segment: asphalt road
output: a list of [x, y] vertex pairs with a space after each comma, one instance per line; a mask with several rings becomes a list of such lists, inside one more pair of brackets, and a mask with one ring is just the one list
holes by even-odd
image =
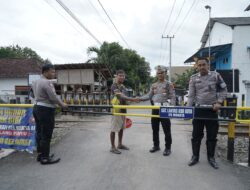
[[216, 170], [210, 167], [206, 160], [205, 143], [203, 139], [203, 146], [201, 152], [201, 159], [198, 165], [192, 167], [186, 166], [191, 156], [191, 146], [190, 144], [191, 126], [180, 120], [173, 120], [172, 133], [173, 138], [172, 153], [169, 157], [164, 157], [162, 154], [164, 146], [162, 129], [160, 133], [161, 145], [162, 150], [153, 154], [148, 152], [152, 145], [152, 141], [151, 126], [149, 125], [150, 119], [146, 118], [133, 118], [134, 124], [130, 129], [126, 129], [124, 135], [124, 143], [131, 149], [128, 151], [123, 150], [121, 155], [116, 155], [109, 152], [110, 147], [109, 134], [110, 116], [100, 116], [93, 119], [93, 122], [82, 122], [73, 126], [69, 133], [56, 144], [52, 148], [52, 152], [61, 157], [61, 162], [57, 164], [43, 166], [36, 162], [35, 156], [28, 153], [18, 152], [0, 160], [0, 189], [3, 190], [183, 190], [245, 190], [250, 190], [250, 169], [231, 164], [218, 158], [220, 169]]

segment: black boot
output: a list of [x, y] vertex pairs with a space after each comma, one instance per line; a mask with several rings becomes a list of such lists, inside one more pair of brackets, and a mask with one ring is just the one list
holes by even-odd
[[153, 153], [160, 150], [160, 147], [158, 146], [153, 146], [149, 151], [149, 152]]
[[199, 162], [199, 158], [198, 157], [193, 155], [191, 159], [188, 164], [190, 166], [192, 166], [198, 163]]
[[214, 157], [209, 157], [208, 160], [209, 164], [215, 169], [218, 169], [219, 167], [217, 163], [218, 162], [216, 162]]
[[216, 141], [207, 141], [207, 158], [209, 163], [213, 168], [218, 169], [219, 167], [216, 161], [215, 160], [214, 155], [215, 153]]
[[60, 162], [61, 159], [59, 158], [49, 157], [45, 157], [47, 158], [41, 158], [41, 161], [40, 162], [42, 165], [55, 164], [59, 162]]
[[[40, 162], [42, 157], [42, 154], [40, 152], [37, 156], [37, 161]], [[53, 158], [54, 156], [54, 154], [50, 154], [50, 156], [48, 157]]]
[[192, 147], [193, 155], [191, 159], [188, 164], [190, 166], [192, 166], [198, 163], [199, 161], [200, 144], [202, 142], [198, 141], [193, 141], [192, 139], [191, 143], [192, 141]]
[[164, 156], [169, 156], [171, 153], [171, 149], [170, 148], [166, 148], [163, 153]]

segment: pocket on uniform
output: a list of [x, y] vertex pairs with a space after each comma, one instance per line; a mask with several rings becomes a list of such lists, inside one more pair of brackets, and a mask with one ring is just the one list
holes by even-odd
[[211, 82], [208, 84], [209, 90], [216, 90], [216, 84], [213, 82]]

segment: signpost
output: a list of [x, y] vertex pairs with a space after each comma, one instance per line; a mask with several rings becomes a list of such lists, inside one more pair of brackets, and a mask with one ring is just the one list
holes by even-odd
[[194, 108], [192, 107], [182, 107], [179, 106], [175, 107], [161, 107], [160, 110], [160, 117], [163, 118], [177, 118], [181, 119], [179, 118], [188, 119], [193, 119], [194, 115]]
[[35, 124], [32, 112], [33, 109], [31, 107], [27, 108], [9, 107], [0, 107], [0, 148], [9, 148], [19, 150], [25, 150], [32, 153], [35, 148]]

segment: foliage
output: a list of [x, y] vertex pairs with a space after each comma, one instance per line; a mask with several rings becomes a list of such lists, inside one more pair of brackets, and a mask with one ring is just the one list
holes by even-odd
[[145, 58], [140, 56], [136, 51], [129, 49], [125, 49], [116, 42], [111, 43], [105, 42], [101, 45], [101, 47], [100, 48], [94, 47], [89, 47], [87, 51], [87, 52], [89, 56], [95, 52], [96, 56], [91, 58], [90, 58], [89, 62], [107, 64], [111, 70], [114, 75], [116, 71], [117, 70], [121, 69], [125, 71], [126, 75], [126, 79], [125, 84], [133, 88], [138, 92], [139, 87], [140, 85], [140, 89], [147, 87], [148, 87], [151, 80], [150, 73], [150, 67], [148, 62], [146, 62]]
[[184, 73], [180, 74], [176, 74], [176, 80], [174, 81], [176, 88], [181, 88], [179, 89], [187, 90], [188, 88], [189, 81], [191, 76], [196, 73], [196, 71], [194, 67], [191, 68], [187, 70]]
[[13, 46], [0, 47], [0, 58], [20, 58], [31, 59], [35, 59], [42, 63], [51, 63], [50, 60], [46, 59], [45, 60], [40, 57], [35, 51], [30, 48], [26, 47], [23, 48], [17, 45], [11, 45]]

